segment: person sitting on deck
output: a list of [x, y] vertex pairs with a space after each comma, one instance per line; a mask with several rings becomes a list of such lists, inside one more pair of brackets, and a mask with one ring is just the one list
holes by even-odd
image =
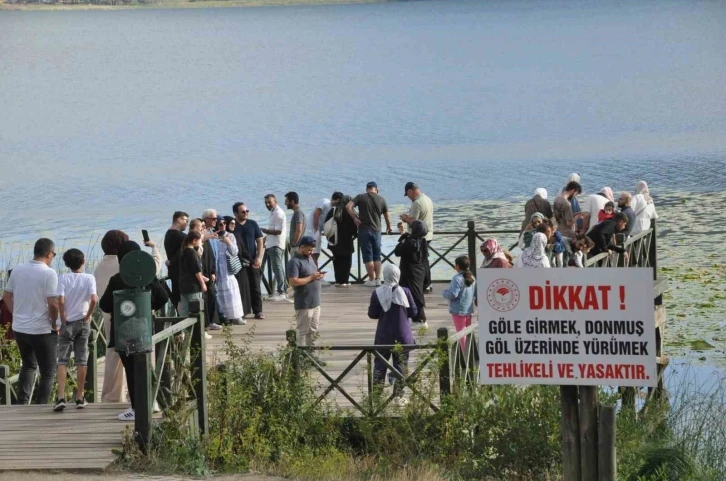
[[553, 212], [551, 204], [547, 200], [548, 195], [546, 190], [543, 188], [537, 188], [532, 198], [525, 203], [525, 218], [522, 224], [521, 231], [525, 230], [527, 226], [531, 221], [533, 214], [538, 212], [542, 214], [544, 218], [549, 219], [553, 218]]
[[498, 241], [495, 239], [488, 239], [481, 245], [480, 250], [484, 257], [481, 266], [483, 268], [511, 268], [512, 266]]
[[401, 258], [400, 264], [401, 276], [401, 285], [410, 289], [417, 307], [417, 314], [412, 318], [412, 322], [421, 323], [422, 327], [428, 327], [426, 314], [424, 309], [426, 304], [424, 295], [426, 268], [424, 257], [426, 253], [424, 244], [427, 231], [426, 225], [421, 220], [416, 220], [411, 225], [411, 233], [406, 233], [402, 234], [394, 251], [395, 255]]
[[615, 234], [620, 233], [624, 233], [627, 227], [628, 218], [625, 213], [620, 212], [616, 214], [614, 218], [596, 225], [587, 235], [593, 241], [595, 245], [591, 253], [592, 257], [605, 252], [611, 252], [613, 251], [627, 254], [624, 248], [615, 244]]
[[[371, 296], [368, 312], [369, 318], [378, 320], [374, 343], [378, 345], [391, 345], [395, 344], [410, 345], [416, 343], [408, 320], [417, 317], [417, 307], [411, 292], [408, 288], [399, 285], [401, 273], [398, 267], [392, 264], [386, 264], [383, 270], [383, 284], [374, 290]], [[384, 359], [389, 360], [393, 354], [392, 364], [394, 368], [404, 376], [407, 371], [409, 352], [404, 349], [399, 352], [389, 349], [382, 349], [378, 351]], [[380, 386], [384, 382], [388, 368], [387, 364], [377, 357], [374, 362], [373, 381]], [[394, 391], [399, 405], [404, 405], [407, 401], [402, 397], [403, 385], [398, 378], [394, 384]]]
[[[103, 312], [110, 314], [110, 334], [107, 349], [115, 348], [115, 336], [114, 303], [113, 292], [133, 288], [126, 284], [118, 272], [110, 278], [106, 289], [99, 302], [99, 306]], [[126, 377], [131, 407], [119, 415], [118, 419], [122, 421], [135, 421], [135, 382], [133, 357], [128, 355], [123, 350], [116, 350], [123, 365]], [[160, 310], [168, 303], [169, 297], [163, 284], [156, 277], [150, 285], [145, 288], [150, 290], [151, 304], [152, 311]], [[141, 249], [137, 243], [132, 241], [125, 241], [118, 249], [117, 255], [119, 264], [128, 253]]]

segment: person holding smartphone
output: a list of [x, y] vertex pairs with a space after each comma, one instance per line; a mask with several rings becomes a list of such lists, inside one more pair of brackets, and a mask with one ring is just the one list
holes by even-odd
[[189, 303], [193, 300], [201, 300], [204, 294], [207, 290], [207, 284], [208, 279], [203, 276], [200, 255], [202, 239], [198, 232], [191, 231], [187, 235], [182, 245], [182, 249], [179, 258], [179, 286], [181, 296], [179, 310], [179, 316], [184, 317], [189, 316]]
[[287, 265], [287, 272], [290, 284], [294, 290], [294, 304], [298, 344], [302, 346], [312, 346], [318, 335], [319, 321], [321, 309], [320, 305], [321, 281], [326, 273], [319, 271], [312, 256], [316, 246], [316, 240], [311, 236], [305, 236], [300, 240], [300, 244]]

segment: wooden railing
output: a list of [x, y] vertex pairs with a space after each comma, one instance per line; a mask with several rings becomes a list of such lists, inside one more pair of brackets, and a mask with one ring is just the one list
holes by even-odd
[[206, 434], [208, 430], [206, 363], [205, 315], [202, 301], [191, 301], [190, 306], [190, 316], [186, 318], [172, 317], [154, 319], [154, 333], [152, 337], [155, 359], [153, 365], [151, 353], [134, 355], [135, 400], [135, 434], [137, 442], [142, 450], [146, 450], [152, 435], [152, 414], [154, 401], [163, 409], [189, 409], [193, 414], [189, 419], [196, 420], [193, 424], [200, 434]]

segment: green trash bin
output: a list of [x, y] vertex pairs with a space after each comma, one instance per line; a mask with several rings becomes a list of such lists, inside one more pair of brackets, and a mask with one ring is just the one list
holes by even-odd
[[151, 292], [142, 288], [149, 285], [155, 277], [156, 265], [152, 256], [141, 250], [128, 253], [123, 259], [120, 265], [120, 274], [125, 283], [133, 288], [114, 292], [114, 309], [115, 349], [124, 352], [128, 355], [149, 353], [153, 350], [152, 334]]
[[135, 289], [128, 289], [114, 292], [115, 349], [124, 352], [129, 355], [152, 352], [152, 329], [151, 294], [149, 290]]

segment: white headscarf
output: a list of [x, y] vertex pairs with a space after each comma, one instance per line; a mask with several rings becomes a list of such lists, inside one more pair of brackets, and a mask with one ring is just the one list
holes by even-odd
[[526, 248], [518, 258], [517, 267], [538, 268], [550, 268], [550, 263], [546, 255], [545, 250], [547, 243], [547, 237], [541, 232], [534, 233], [530, 247]]
[[644, 181], [639, 181], [636, 186], [636, 194], [642, 194], [644, 198], [647, 203], [652, 203], [653, 201], [651, 196], [650, 195], [648, 186], [646, 182]]
[[535, 190], [534, 195], [539, 196], [543, 199], [546, 200], [548, 196], [546, 189], [542, 188], [538, 188], [536, 189]]
[[393, 264], [386, 264], [383, 269], [384, 284], [379, 287], [375, 291], [384, 312], [388, 312], [393, 304], [401, 305], [406, 308], [410, 307], [407, 296], [402, 288], [398, 287], [400, 276], [400, 269]]

